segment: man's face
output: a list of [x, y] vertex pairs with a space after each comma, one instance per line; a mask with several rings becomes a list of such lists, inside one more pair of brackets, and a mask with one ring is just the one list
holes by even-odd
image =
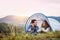
[[37, 25], [37, 21], [34, 21], [33, 25], [34, 24], [35, 27]]

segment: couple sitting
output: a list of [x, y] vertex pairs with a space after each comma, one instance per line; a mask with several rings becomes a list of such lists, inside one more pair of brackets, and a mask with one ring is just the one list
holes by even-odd
[[[27, 32], [36, 33], [38, 32], [39, 28], [37, 25], [37, 21], [38, 20], [35, 19], [31, 20], [31, 26], [30, 24], [27, 30]], [[44, 20], [42, 24], [40, 32], [47, 32], [51, 31], [51, 28], [47, 21]]]

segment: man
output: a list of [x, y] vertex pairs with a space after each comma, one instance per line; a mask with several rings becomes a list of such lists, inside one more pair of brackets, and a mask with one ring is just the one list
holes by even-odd
[[37, 25], [37, 20], [36, 19], [32, 19], [31, 22], [31, 26], [30, 24], [27, 30], [27, 32], [33, 33], [37, 33], [37, 32], [39, 28]]

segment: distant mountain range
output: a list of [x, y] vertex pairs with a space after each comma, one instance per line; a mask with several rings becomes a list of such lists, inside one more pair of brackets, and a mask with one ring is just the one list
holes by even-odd
[[50, 16], [48, 16], [48, 18], [52, 18], [55, 19], [60, 22], [60, 17]]
[[[19, 16], [9, 15], [11, 16], [7, 16], [3, 18], [0, 18], [0, 23], [7, 23], [18, 24], [25, 24], [25, 23], [28, 18], [28, 17], [23, 16]], [[60, 17], [48, 16], [48, 18], [53, 18], [59, 21], [60, 23]]]
[[21, 25], [19, 24], [24, 24], [27, 18], [28, 17], [22, 16], [18, 16], [10, 15], [3, 18], [0, 18], [0, 23], [5, 23], [16, 24], [17, 26], [17, 24]]

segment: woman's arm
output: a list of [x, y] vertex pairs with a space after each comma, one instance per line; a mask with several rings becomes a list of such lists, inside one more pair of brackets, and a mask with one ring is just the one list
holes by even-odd
[[45, 32], [49, 32], [49, 28], [46, 29], [42, 28], [41, 27], [41, 31]]

